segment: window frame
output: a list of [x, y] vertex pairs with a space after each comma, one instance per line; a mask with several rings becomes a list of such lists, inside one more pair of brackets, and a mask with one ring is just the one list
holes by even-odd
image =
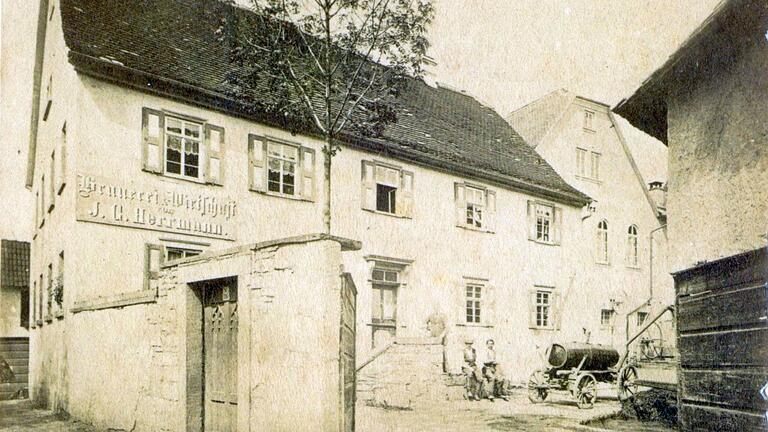
[[[534, 294], [533, 302], [530, 306], [533, 310], [534, 318], [533, 329], [548, 330], [554, 330], [555, 326], [555, 318], [553, 314], [554, 310], [555, 289], [553, 287], [539, 286], [534, 286], [533, 290]], [[544, 295], [546, 296], [546, 302], [540, 301], [540, 300], [545, 298]]]
[[594, 123], [595, 111], [585, 108], [584, 110], [583, 125], [583, 129], [587, 131], [593, 132], [595, 131], [594, 127]]
[[[162, 163], [163, 164], [161, 174], [167, 177], [200, 183], [206, 183], [205, 162], [207, 156], [205, 146], [205, 126], [207, 123], [205, 120], [167, 111], [162, 111], [164, 116], [163, 126]], [[198, 162], [196, 166], [198, 171], [196, 178], [185, 174], [186, 144], [187, 138], [198, 142]], [[182, 143], [179, 162], [170, 162], [179, 165], [180, 173], [176, 174], [168, 171], [168, 141], [171, 136], [181, 139]], [[199, 127], [199, 136], [195, 139], [186, 136], [184, 133], [186, 123], [194, 124]], [[168, 127], [172, 120], [176, 120], [181, 122], [181, 133], [171, 132]]]
[[[397, 203], [398, 193], [402, 193], [403, 185], [402, 175], [403, 168], [377, 161], [374, 161], [372, 166], [373, 170], [373, 181], [375, 197], [375, 204], [374, 211], [378, 213], [393, 216], [399, 216]], [[392, 189], [386, 194], [388, 195], [387, 199], [392, 211], [381, 210], [378, 205], [379, 203], [378, 197], [380, 185]], [[397, 180], [395, 184], [391, 184], [385, 179], [380, 177], [379, 173], [379, 169], [393, 172]]]
[[639, 247], [639, 236], [638, 234], [639, 230], [636, 224], [631, 224], [627, 230], [627, 238], [625, 260], [627, 267], [634, 268], [640, 268], [640, 261], [639, 256], [640, 252]]
[[[487, 318], [485, 318], [487, 311], [484, 304], [487, 296], [486, 285], [477, 281], [467, 281], [464, 285], [464, 305], [463, 324], [470, 326], [479, 326], [483, 325], [487, 322]], [[473, 320], [469, 320], [471, 314]], [[472, 295], [470, 295], [470, 290], [472, 291]], [[470, 310], [473, 312], [470, 314]]]
[[[485, 214], [487, 206], [488, 196], [488, 190], [485, 188], [465, 183], [464, 188], [464, 193], [467, 215], [465, 223], [468, 228], [480, 230], [486, 229], [486, 219]], [[482, 202], [469, 201], [470, 191], [475, 198], [479, 194]], [[470, 217], [470, 211], [472, 212]]]
[[[535, 241], [537, 242], [547, 244], [554, 244], [555, 242], [553, 237], [554, 233], [554, 218], [555, 206], [537, 201], [534, 205]], [[547, 208], [550, 212], [549, 217], [546, 219], [542, 218], [541, 229], [541, 237], [540, 234], [540, 226], [539, 209], [542, 208]], [[545, 241], [544, 237], [545, 224], [542, 222], [547, 222], [546, 227], [546, 234], [548, 237]]]
[[[371, 325], [378, 327], [386, 327], [395, 328], [397, 321], [397, 300], [399, 295], [399, 291], [403, 284], [402, 280], [403, 268], [385, 263], [376, 262], [372, 268], [370, 274], [370, 279], [372, 294], [372, 298], [376, 295], [375, 291], [378, 291], [379, 301], [371, 301]], [[393, 300], [393, 308], [391, 318], [385, 317], [384, 296], [385, 291], [391, 292]], [[381, 279], [375, 279], [375, 272], [381, 272], [385, 276]], [[387, 280], [386, 274], [395, 274], [395, 281]], [[378, 314], [374, 312], [378, 303]]]
[[[264, 155], [265, 161], [265, 169], [266, 193], [272, 195], [295, 199], [301, 199], [301, 186], [298, 181], [302, 180], [301, 169], [302, 171], [301, 145], [271, 138], [266, 138], [266, 151]], [[270, 163], [271, 159], [276, 159], [280, 161], [280, 191], [275, 191], [270, 189], [271, 182], [269, 178], [271, 170]], [[293, 163], [293, 193], [286, 193], [284, 190], [284, 175], [283, 170], [285, 162]], [[292, 148], [296, 153], [296, 158], [293, 162], [285, 158], [285, 148]], [[276, 158], [271, 155], [269, 150], [272, 145], [280, 146], [281, 150], [281, 157]]]
[[595, 260], [597, 264], [610, 265], [609, 229], [609, 225], [606, 219], [602, 219], [597, 225], [596, 234], [596, 253]]
[[[647, 320], [649, 315], [649, 313], [645, 311], [638, 311], [637, 313], [636, 322], [636, 326], [639, 327], [643, 326]], [[642, 321], [641, 319], [642, 316]]]
[[[615, 309], [607, 308], [601, 308], [600, 313], [600, 324], [602, 328], [611, 328], [614, 324], [614, 318], [616, 313]], [[605, 319], [607, 315], [607, 320]]]

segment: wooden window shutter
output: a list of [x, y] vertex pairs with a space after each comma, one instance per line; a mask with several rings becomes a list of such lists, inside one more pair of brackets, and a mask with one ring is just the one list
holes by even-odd
[[491, 232], [495, 232], [496, 228], [496, 195], [495, 191], [488, 190], [486, 193], [486, 202], [487, 206], [485, 216], [485, 226], [487, 231]]
[[225, 133], [224, 128], [206, 123], [204, 132], [206, 151], [206, 182], [210, 184], [219, 185], [223, 185], [224, 167], [225, 143]]
[[529, 319], [529, 328], [537, 328], [536, 317], [536, 297], [537, 289], [531, 289], [528, 291], [529, 301], [528, 299]]
[[402, 216], [409, 218], [413, 218], [413, 173], [408, 171], [401, 171], [401, 186], [396, 196], [398, 213]]
[[301, 197], [306, 200], [311, 201], [315, 201], [316, 191], [316, 163], [315, 150], [310, 148], [302, 147], [300, 150], [301, 172]]
[[561, 297], [560, 293], [555, 290], [553, 290], [551, 294], [551, 325], [553, 329], [558, 330], [561, 328], [562, 312]]
[[527, 216], [528, 238], [530, 240], [536, 240], [536, 221], [535, 206], [535, 202], [531, 200], [527, 200]]
[[454, 191], [455, 195], [456, 224], [459, 226], [465, 226], [467, 218], [467, 210], [465, 192], [465, 185], [462, 183], [456, 182]]
[[162, 173], [164, 157], [163, 152], [164, 130], [164, 115], [161, 111], [150, 109], [145, 107], [142, 111], [142, 152], [143, 170], [148, 172], [157, 173]]
[[56, 193], [60, 195], [63, 191], [66, 184], [66, 177], [67, 173], [66, 169], [67, 163], [66, 161], [67, 157], [67, 126], [64, 122], [59, 139], [58, 153], [58, 172], [56, 188]]
[[366, 210], [376, 210], [376, 199], [375, 166], [373, 162], [369, 161], [362, 161], [361, 178], [361, 194], [362, 208]]
[[49, 196], [49, 202], [47, 210], [49, 212], [53, 210], [55, 206], [55, 198], [56, 194], [55, 191], [55, 187], [57, 182], [56, 177], [56, 155], [55, 150], [51, 155], [50, 161], [49, 178], [48, 190], [47, 192]]
[[147, 290], [153, 288], [153, 282], [158, 279], [161, 266], [164, 260], [164, 248], [162, 245], [152, 244], [145, 244], [144, 265], [144, 289]]
[[497, 310], [496, 303], [497, 295], [495, 287], [490, 285], [486, 285], [482, 288], [485, 290], [484, 297], [483, 305], [485, 306], [485, 311], [481, 311], [481, 314], [484, 314], [484, 317], [481, 316], [481, 321], [488, 325], [498, 325], [497, 318]]
[[553, 207], [553, 227], [552, 225], [553, 232], [553, 243], [557, 245], [561, 244], [562, 227], [563, 211], [561, 207]]
[[266, 145], [266, 141], [263, 136], [258, 136], [253, 134], [249, 134], [248, 139], [248, 150], [249, 168], [248, 172], [249, 190], [260, 192], [266, 191], [266, 185], [267, 177], [265, 173]]

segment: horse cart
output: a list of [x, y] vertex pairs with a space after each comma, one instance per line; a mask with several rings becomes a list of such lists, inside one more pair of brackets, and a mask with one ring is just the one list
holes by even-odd
[[[597, 398], [597, 383], [617, 384], [619, 400], [624, 401], [633, 397], [640, 387], [649, 388], [672, 389], [676, 388], [676, 358], [666, 344], [657, 322], [663, 316], [668, 313], [675, 314], [672, 306], [666, 308], [646, 323], [626, 342], [624, 354], [620, 356], [617, 350], [610, 346], [584, 343], [552, 344], [547, 352], [546, 366], [533, 372], [528, 380], [528, 396], [532, 403], [542, 403], [552, 391], [569, 391], [580, 409], [592, 408]], [[632, 343], [639, 340], [638, 352], [632, 352]]]

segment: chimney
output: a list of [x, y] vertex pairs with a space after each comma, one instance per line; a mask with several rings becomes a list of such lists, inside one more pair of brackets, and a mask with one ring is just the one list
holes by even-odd
[[666, 209], [666, 202], [667, 188], [665, 183], [660, 181], [649, 182], [649, 192], [650, 196], [657, 208], [660, 212], [664, 212]]
[[423, 59], [422, 66], [422, 78], [426, 84], [434, 88], [437, 88], [437, 85], [435, 71], [437, 64], [435, 60], [429, 55], [425, 55]]

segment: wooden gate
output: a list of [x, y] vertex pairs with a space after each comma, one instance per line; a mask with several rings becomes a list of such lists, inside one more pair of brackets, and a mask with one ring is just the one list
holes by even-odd
[[346, 273], [342, 275], [340, 333], [340, 387], [341, 431], [350, 432], [354, 431], [355, 425], [356, 374], [355, 365], [356, 349], [355, 345], [356, 329], [356, 288], [350, 274]]
[[237, 300], [237, 282], [232, 280], [209, 283], [204, 287], [204, 311], [203, 334], [204, 356], [204, 398], [203, 417], [204, 431], [213, 432], [235, 432], [237, 428], [237, 343], [238, 323]]
[[680, 365], [678, 395], [680, 428], [684, 431], [714, 430], [723, 431], [768, 431], [766, 419], [768, 404], [758, 393], [768, 380], [768, 304], [766, 297], [768, 277], [768, 255], [765, 249], [760, 249], [705, 264], [674, 274], [677, 298], [678, 322], [678, 348], [680, 352]]

